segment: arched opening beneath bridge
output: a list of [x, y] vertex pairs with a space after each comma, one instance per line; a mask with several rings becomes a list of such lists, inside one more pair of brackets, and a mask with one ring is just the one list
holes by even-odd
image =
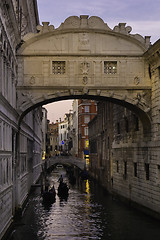
[[30, 112], [32, 110], [36, 108], [41, 106], [45, 106], [47, 104], [55, 102], [68, 100], [77, 99], [86, 99], [93, 100], [98, 101], [96, 102], [103, 101], [110, 102], [117, 105], [123, 106], [123, 107], [128, 109], [137, 115], [141, 121], [143, 126], [143, 133], [145, 134], [149, 134], [151, 129], [151, 122], [150, 115], [144, 111], [135, 104], [132, 104], [123, 100], [117, 99], [112, 97], [98, 96], [91, 95], [85, 94], [81, 94], [83, 95], [79, 95], [73, 96], [75, 95], [64, 96], [48, 99], [35, 104], [28, 108], [23, 112], [21, 114], [19, 118], [19, 128], [21, 124], [21, 122], [26, 114]]

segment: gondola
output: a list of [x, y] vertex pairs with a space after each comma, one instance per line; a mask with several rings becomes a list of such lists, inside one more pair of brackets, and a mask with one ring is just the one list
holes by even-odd
[[61, 198], [67, 198], [69, 194], [69, 189], [66, 183], [62, 182], [59, 184], [58, 191], [58, 196]]
[[44, 191], [42, 195], [43, 199], [43, 203], [48, 204], [54, 203], [56, 198], [56, 193], [54, 189], [50, 189], [49, 191]]

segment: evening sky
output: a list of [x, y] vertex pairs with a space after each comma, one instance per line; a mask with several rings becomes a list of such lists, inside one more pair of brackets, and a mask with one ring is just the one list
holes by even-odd
[[[127, 26], [131, 26], [132, 30], [131, 34], [137, 33], [143, 36], [151, 36], [151, 43], [154, 44], [160, 37], [160, 0], [149, 1], [151, 0], [111, 0], [79, 0], [81, 1], [73, 0], [60, 0], [56, 1], [52, 0], [37, 0], [39, 13], [40, 23], [45, 22], [49, 22], [56, 28], [70, 16], [78, 16], [82, 15], [97, 16], [103, 19], [105, 23], [107, 23], [112, 30], [118, 23], [125, 22]], [[44, 106], [48, 109], [48, 117], [51, 122], [54, 121], [60, 117], [63, 118], [64, 114], [68, 112], [71, 107], [71, 101], [64, 101]]]

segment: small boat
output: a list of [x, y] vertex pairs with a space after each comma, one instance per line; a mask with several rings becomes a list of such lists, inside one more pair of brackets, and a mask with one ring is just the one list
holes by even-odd
[[46, 204], [50, 204], [54, 203], [56, 198], [56, 194], [55, 189], [51, 188], [53, 189], [51, 189], [48, 191], [44, 191], [42, 195], [43, 199], [43, 202]]
[[69, 190], [69, 189], [66, 183], [62, 182], [59, 184], [58, 191], [58, 196], [61, 198], [67, 198], [69, 193], [68, 194]]

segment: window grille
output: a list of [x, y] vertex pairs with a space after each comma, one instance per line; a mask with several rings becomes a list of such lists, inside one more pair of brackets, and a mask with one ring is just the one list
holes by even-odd
[[134, 176], [137, 177], [137, 162], [134, 162]]
[[55, 74], [64, 74], [65, 72], [65, 61], [52, 61], [52, 73]]
[[150, 177], [149, 172], [150, 174], [149, 169], [149, 164], [147, 163], [145, 163], [145, 167], [146, 175], [146, 180], [149, 180]]
[[116, 74], [117, 72], [117, 62], [111, 61], [105, 61], [104, 64], [104, 73], [107, 74]]

